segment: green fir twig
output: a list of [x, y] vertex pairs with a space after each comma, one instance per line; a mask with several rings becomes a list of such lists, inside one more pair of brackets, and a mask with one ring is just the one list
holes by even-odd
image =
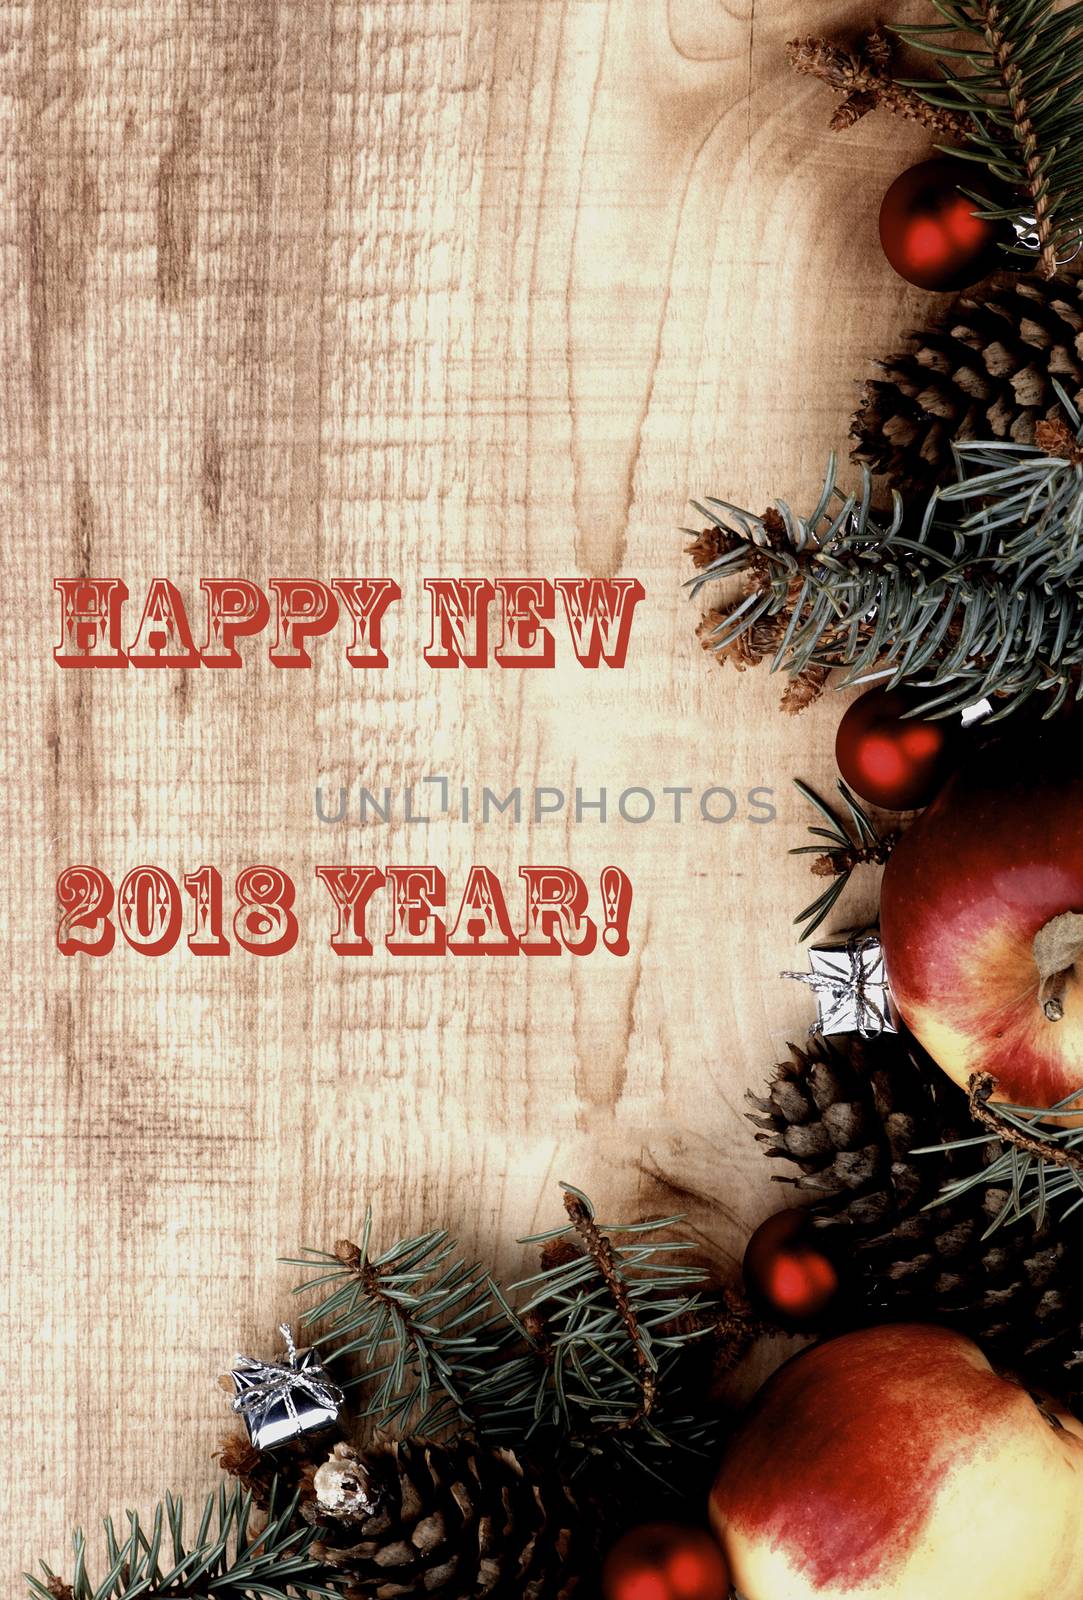
[[801, 942], [805, 941], [820, 927], [837, 903], [856, 868], [864, 864], [884, 865], [900, 836], [898, 830], [882, 833], [845, 784], [839, 779], [837, 787], [847, 811], [849, 822], [844, 821], [803, 781], [794, 779], [795, 787], [825, 821], [826, 827], [809, 825], [809, 834], [823, 842], [791, 849], [790, 855], [812, 854], [816, 858], [811, 865], [814, 875], [833, 879], [829, 886], [794, 918], [794, 924], [804, 924], [800, 932]]
[[712, 1327], [709, 1303], [694, 1288], [703, 1282], [702, 1271], [663, 1259], [692, 1249], [690, 1242], [656, 1238], [682, 1220], [677, 1216], [635, 1224], [599, 1224], [587, 1195], [569, 1185], [562, 1185], [568, 1224], [523, 1242], [543, 1247], [543, 1271], [512, 1286], [511, 1293], [529, 1296], [517, 1318], [542, 1329], [549, 1355], [537, 1375], [533, 1412], [575, 1445], [592, 1449], [608, 1438], [619, 1453], [629, 1457], [628, 1436], [639, 1436], [632, 1450], [651, 1445], [667, 1450], [678, 1444], [693, 1449], [708, 1430], [696, 1419], [672, 1413], [667, 1385], [675, 1356]]
[[339, 1594], [326, 1570], [310, 1553], [317, 1532], [297, 1517], [297, 1498], [280, 1504], [274, 1491], [265, 1517], [252, 1527], [253, 1498], [238, 1485], [228, 1490], [224, 1484], [208, 1498], [190, 1539], [185, 1535], [183, 1501], [167, 1495], [146, 1525], [133, 1510], [126, 1513], [126, 1530], [107, 1517], [104, 1524], [105, 1572], [99, 1579], [90, 1577], [86, 1539], [81, 1529], [74, 1534], [74, 1571], [70, 1581], [60, 1578], [43, 1562], [42, 1577], [25, 1574], [33, 1600], [188, 1600], [334, 1600]]
[[[986, 167], [1004, 194], [999, 204], [974, 197], [977, 214], [1014, 224], [1024, 211], [1033, 221], [1040, 274], [1053, 279], [1061, 263], [1078, 252], [1083, 214], [1083, 166], [1078, 158], [1083, 134], [1083, 4], [1058, 5], [1057, 0], [935, 0], [939, 23], [896, 29], [901, 38], [935, 58], [942, 82], [909, 84], [929, 106], [966, 121], [966, 143], [958, 153]], [[1022, 242], [1015, 247], [1019, 254], [1034, 255]]]
[[783, 500], [761, 517], [714, 498], [697, 507], [712, 523], [716, 554], [689, 583], [694, 595], [709, 583], [738, 581], [738, 594], [709, 615], [707, 644], [721, 658], [742, 667], [765, 658], [795, 678], [842, 668], [841, 687], [875, 680], [890, 688], [904, 681], [929, 691], [915, 711], [934, 716], [949, 716], [988, 697], [997, 701], [991, 720], [1011, 714], [1039, 693], [1047, 698], [1044, 714], [1051, 717], [1067, 700], [1083, 698], [1083, 422], [1060, 384], [1055, 386], [1068, 421], [1043, 433], [1044, 446], [985, 441], [956, 447], [958, 479], [911, 515], [897, 493], [887, 521], [873, 511], [871, 477], [865, 470], [858, 495], [845, 495], [837, 486], [833, 455], [817, 504], [807, 516], [796, 515]]
[[458, 1256], [446, 1230], [437, 1230], [399, 1243], [371, 1257], [372, 1211], [367, 1212], [359, 1242], [340, 1241], [332, 1252], [309, 1251], [289, 1264], [317, 1270], [295, 1293], [327, 1289], [320, 1302], [303, 1317], [304, 1326], [330, 1319], [330, 1329], [312, 1342], [315, 1346], [334, 1345], [334, 1358], [361, 1357], [361, 1373], [343, 1386], [364, 1386], [365, 1395], [358, 1409], [361, 1418], [426, 1436], [437, 1435], [454, 1424], [474, 1426], [475, 1418], [469, 1397], [506, 1333], [493, 1309], [489, 1276]]
[[[971, 1113], [988, 1131], [972, 1137], [912, 1150], [913, 1155], [943, 1154], [949, 1151], [985, 1149], [985, 1163], [969, 1174], [949, 1182], [925, 1210], [951, 1202], [976, 1187], [1005, 1188], [1005, 1202], [985, 1233], [987, 1237], [1003, 1226], [1033, 1215], [1040, 1229], [1051, 1209], [1057, 1211], [1062, 1222], [1083, 1205], [1083, 1090], [1076, 1091], [1050, 1108], [1023, 1107], [992, 1101], [997, 1081], [985, 1072], [971, 1077], [968, 1092]], [[1066, 1118], [1076, 1119], [1062, 1125]]]
[[705, 1289], [702, 1270], [675, 1261], [692, 1246], [668, 1235], [680, 1217], [625, 1224], [600, 1223], [586, 1194], [563, 1184], [564, 1223], [523, 1242], [541, 1250], [541, 1270], [506, 1289], [482, 1269], [466, 1265], [443, 1231], [401, 1241], [378, 1255], [371, 1253], [372, 1217], [368, 1215], [358, 1243], [342, 1241], [333, 1252], [307, 1251], [293, 1263], [311, 1274], [295, 1291], [319, 1296], [304, 1321], [325, 1324], [317, 1343], [332, 1350], [328, 1360], [353, 1362], [364, 1415], [383, 1427], [434, 1435], [452, 1424], [488, 1441], [541, 1450], [549, 1457], [565, 1451], [627, 1463], [652, 1474], [676, 1451], [708, 1451], [717, 1425], [690, 1373], [694, 1346], [733, 1360], [761, 1329], [731, 1298]]

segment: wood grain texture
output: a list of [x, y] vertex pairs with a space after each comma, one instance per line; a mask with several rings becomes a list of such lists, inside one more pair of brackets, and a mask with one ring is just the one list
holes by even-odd
[[[757, 506], [772, 492], [807, 495], [844, 428], [865, 365], [930, 305], [894, 279], [875, 246], [875, 209], [888, 180], [924, 147], [921, 134], [876, 117], [835, 139], [821, 88], [786, 76], [783, 42], [848, 17], [778, 0], [13, 0], [0, 10], [0, 451], [7, 606], [3, 607], [7, 1000], [3, 1198], [8, 1230], [5, 1577], [41, 1553], [61, 1562], [70, 1523], [210, 1481], [207, 1455], [225, 1415], [213, 1378], [235, 1348], [269, 1351], [292, 1277], [276, 1258], [352, 1229], [371, 1198], [383, 1236], [442, 1220], [505, 1270], [520, 1262], [514, 1238], [557, 1213], [556, 1178], [577, 1180], [610, 1212], [680, 1207], [723, 1270], [778, 1195], [742, 1121], [742, 1096], [808, 1021], [808, 995], [775, 976], [799, 959], [789, 923], [807, 887], [786, 852], [805, 824], [789, 778], [829, 783], [837, 701], [792, 722], [776, 715], [777, 680], [724, 676], [697, 652], [678, 527], [687, 493], [719, 492]], [[237, 673], [61, 673], [54, 665], [54, 576], [122, 575], [135, 597], [160, 573], [194, 596], [200, 575], [394, 575], [405, 599], [388, 626], [389, 671], [351, 673], [337, 648], [317, 648], [312, 672], [277, 672], [261, 657]], [[454, 886], [474, 858], [512, 879], [520, 861], [563, 860], [591, 875], [616, 860], [635, 883], [633, 951], [626, 960], [339, 960], [312, 865], [348, 858], [440, 862]], [[227, 876], [259, 859], [280, 864], [299, 882], [306, 931], [288, 957], [61, 959], [54, 948], [54, 881], [63, 865], [90, 860], [118, 877], [140, 860], [180, 873], [211, 861]], [[647, 587], [624, 672], [545, 672], [434, 673], [421, 662], [423, 576], [636, 575]], [[781, 815], [774, 826], [598, 822], [321, 826], [312, 804], [317, 784], [404, 785], [432, 772], [477, 785], [774, 787]]]

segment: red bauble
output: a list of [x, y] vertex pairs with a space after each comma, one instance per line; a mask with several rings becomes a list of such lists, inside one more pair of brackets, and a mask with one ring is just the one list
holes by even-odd
[[620, 1538], [612, 1549], [604, 1565], [602, 1585], [604, 1600], [727, 1600], [732, 1585], [724, 1557], [716, 1541], [703, 1529], [668, 1523], [657, 1523], [635, 1528]]
[[813, 1227], [807, 1213], [793, 1208], [770, 1217], [755, 1230], [746, 1249], [743, 1264], [745, 1282], [752, 1300], [770, 1315], [794, 1327], [813, 1327], [837, 1304], [841, 1288], [840, 1272], [833, 1258], [823, 1245], [821, 1233]]
[[836, 735], [836, 760], [843, 779], [859, 797], [883, 809], [899, 811], [921, 808], [932, 800], [952, 769], [959, 740], [958, 719], [928, 719], [910, 714], [922, 703], [922, 695], [908, 691], [873, 689], [851, 704], [843, 716]]
[[949, 156], [924, 161], [902, 173], [888, 189], [881, 207], [879, 225], [881, 243], [887, 259], [898, 274], [916, 286], [937, 292], [966, 288], [992, 272], [1001, 262], [1001, 247], [1009, 237], [1004, 225], [974, 216], [975, 202], [961, 190], [983, 194], [987, 183], [973, 164]]

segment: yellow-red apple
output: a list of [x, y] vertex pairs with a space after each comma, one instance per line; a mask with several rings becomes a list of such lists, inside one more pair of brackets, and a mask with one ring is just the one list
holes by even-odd
[[1049, 1107], [1083, 1088], [1083, 921], [1083, 784], [1083, 744], [1077, 722], [1044, 724], [988, 745], [969, 760], [903, 836], [887, 863], [882, 886], [880, 920], [885, 962], [895, 1002], [910, 1029], [949, 1076], [964, 1087], [974, 1073], [990, 1073], [999, 1085], [995, 1097], [1024, 1106]]
[[1083, 1427], [1042, 1410], [1024, 1389], [994, 1373], [978, 1347], [963, 1336], [932, 1325], [900, 1325], [861, 1330], [808, 1349], [769, 1378], [727, 1452], [711, 1496], [711, 1517], [742, 1600], [1074, 1600], [1083, 1593]]

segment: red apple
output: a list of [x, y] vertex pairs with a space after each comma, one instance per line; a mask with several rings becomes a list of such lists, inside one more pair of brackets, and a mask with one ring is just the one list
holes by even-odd
[[738, 1591], [744, 1600], [1066, 1600], [1083, 1592], [1083, 1427], [1042, 1410], [1023, 1388], [997, 1375], [971, 1340], [942, 1328], [910, 1324], [862, 1330], [814, 1347], [795, 1357], [767, 1382], [730, 1446], [711, 1495], [711, 1514]]
[[974, 753], [905, 834], [889, 858], [882, 885], [880, 924], [887, 973], [899, 1011], [914, 1034], [951, 1078], [964, 1087], [973, 1073], [986, 1071], [998, 1081], [997, 1098], [1024, 1106], [1047, 1107], [1083, 1089], [1083, 961], [1077, 960], [1083, 922], [1059, 921], [1042, 939], [1059, 932], [1066, 936], [1043, 975], [1035, 953], [1035, 937], [1067, 913], [1083, 913], [1083, 746], [1076, 723], [1057, 722], [1013, 734]]

